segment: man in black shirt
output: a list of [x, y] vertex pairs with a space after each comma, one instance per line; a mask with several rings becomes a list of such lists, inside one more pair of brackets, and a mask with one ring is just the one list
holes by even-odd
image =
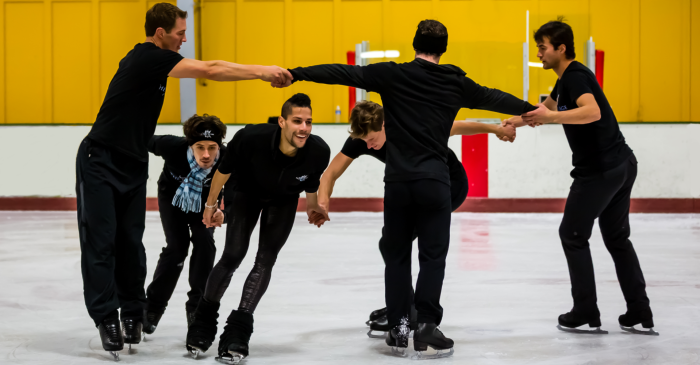
[[[351, 135], [346, 141], [341, 150], [335, 157], [321, 178], [321, 184], [319, 188], [319, 205], [326, 213], [330, 210], [330, 200], [335, 182], [339, 179], [354, 160], [363, 155], [369, 155], [386, 164], [386, 135], [384, 127], [384, 111], [382, 105], [369, 101], [361, 101], [352, 109], [350, 117], [350, 125]], [[447, 164], [449, 169], [450, 181], [451, 211], [454, 211], [461, 206], [468, 194], [468, 179], [463, 166], [453, 151], [449, 148]], [[512, 142], [515, 137], [515, 128], [511, 125], [501, 126], [468, 121], [455, 121], [449, 135], [472, 135], [484, 133], [494, 133], [499, 139]], [[367, 323], [370, 327], [369, 336], [385, 338], [383, 336], [372, 335], [372, 331], [387, 332], [389, 329], [386, 314], [386, 307], [372, 312]], [[384, 258], [386, 239], [382, 236], [379, 241], [379, 248]], [[410, 314], [415, 314], [413, 305]], [[417, 235], [414, 231], [413, 236], [414, 241]], [[411, 318], [413, 323], [416, 318]], [[325, 216], [323, 220], [329, 218]]]
[[[146, 290], [147, 298], [143, 327], [143, 332], [150, 335], [154, 332], [168, 304], [184, 266], [191, 242], [193, 247], [189, 267], [189, 285], [188, 300], [185, 305], [188, 326], [204, 292], [206, 283], [214, 262], [216, 251], [214, 236], [214, 227], [207, 228], [202, 221], [204, 203], [209, 194], [211, 180], [223, 159], [227, 149], [222, 144], [227, 129], [217, 116], [203, 115], [194, 115], [183, 124], [184, 137], [169, 135], [157, 135], [152, 137], [148, 145], [148, 151], [164, 159], [163, 170], [158, 181], [158, 207], [166, 240], [166, 244], [161, 253], [153, 276], [153, 280]], [[214, 214], [218, 221], [223, 222], [224, 214], [219, 210]]]
[[[145, 223], [147, 170], [148, 158], [147, 143], [153, 135], [163, 103], [168, 77], [183, 78], [205, 78], [220, 81], [259, 79], [271, 82], [273, 86], [282, 86], [291, 76], [287, 71], [275, 66], [248, 66], [219, 61], [201, 61], [185, 59], [177, 53], [185, 37], [187, 13], [168, 3], [158, 3], [146, 13], [146, 41], [137, 45], [120, 61], [118, 70], [112, 80], [95, 122], [87, 137], [81, 142], [76, 161], [76, 186], [84, 295], [88, 312], [99, 330], [104, 349], [111, 352], [116, 358], [124, 343], [135, 344], [140, 342], [145, 291], [146, 257], [142, 239]], [[121, 307], [121, 327], [119, 320]]]
[[341, 84], [379, 93], [384, 104], [386, 139], [385, 197], [384, 201], [385, 237], [387, 241], [385, 279], [386, 300], [389, 325], [394, 327], [387, 338], [387, 344], [404, 354], [408, 344], [408, 318], [411, 290], [411, 239], [415, 228], [418, 233], [420, 271], [416, 285], [415, 300], [419, 324], [414, 336], [414, 349], [421, 352], [430, 347], [452, 353], [453, 342], [445, 337], [437, 328], [443, 318], [440, 300], [446, 257], [448, 250], [451, 213], [447, 142], [453, 122], [460, 108], [484, 109], [514, 115], [518, 115], [536, 109], [529, 104], [501, 91], [480, 86], [466, 76], [460, 68], [450, 65], [439, 65], [440, 56], [447, 50], [447, 30], [439, 21], [425, 20], [418, 25], [413, 44], [417, 56], [412, 62], [400, 64], [385, 62], [362, 66], [332, 64], [290, 69], [295, 81], [309, 81], [328, 84]]
[[220, 359], [236, 363], [248, 355], [248, 345], [253, 329], [253, 313], [268, 287], [271, 277], [271, 272], [280, 251], [286, 242], [294, 223], [300, 192], [306, 191], [307, 213], [311, 216], [321, 211], [317, 202], [317, 193], [320, 177], [327, 166], [330, 158], [330, 149], [320, 137], [311, 134], [312, 124], [311, 100], [304, 94], [295, 94], [283, 106], [278, 125], [266, 124], [248, 125], [236, 133], [228, 146], [227, 152], [212, 181], [212, 185], [203, 218], [204, 224], [211, 225], [212, 214], [218, 205], [216, 192], [225, 184], [225, 209], [227, 213], [226, 243], [220, 261], [214, 266], [208, 279], [205, 292], [196, 310], [194, 320], [187, 333], [186, 345], [189, 351], [195, 355], [208, 349], [215, 339], [220, 302], [231, 280], [233, 274], [244, 258], [248, 250], [253, 229], [260, 218], [260, 238], [254, 266], [246, 280], [238, 309], [231, 312], [220, 338], [218, 352]]
[[[578, 332], [608, 333], [601, 330], [600, 313], [598, 309], [593, 265], [588, 241], [596, 218], [598, 218], [603, 240], [614, 261], [619, 282], [627, 304], [627, 313], [618, 317], [621, 328], [633, 333], [656, 334], [653, 330], [653, 318], [645, 288], [645, 282], [638, 258], [630, 240], [629, 212], [631, 191], [637, 174], [637, 160], [623, 137], [612, 109], [593, 73], [586, 67], [575, 60], [573, 33], [570, 26], [560, 21], [552, 21], [542, 26], [535, 34], [539, 56], [545, 69], [553, 69], [559, 78], [551, 94], [535, 111], [510, 119], [505, 123], [519, 125], [562, 124], [573, 155], [573, 170], [570, 174], [574, 179], [567, 201], [559, 233], [569, 268], [574, 305], [571, 311], [559, 317], [559, 329]], [[596, 330], [579, 330], [575, 328], [587, 324]], [[649, 331], [638, 331], [633, 328], [639, 323]]]

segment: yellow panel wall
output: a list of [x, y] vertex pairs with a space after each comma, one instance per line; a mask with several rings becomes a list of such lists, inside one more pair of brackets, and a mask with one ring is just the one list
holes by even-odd
[[5, 98], [6, 102], [5, 119], [6, 123], [41, 123], [45, 122], [46, 99], [44, 94], [45, 82], [48, 76], [45, 72], [45, 36], [44, 27], [48, 25], [43, 21], [44, 3], [32, 2], [24, 2], [20, 3], [4, 3], [5, 39]]
[[90, 41], [91, 31], [91, 2], [58, 2], [53, 4], [52, 36], [53, 46], [53, 80], [52, 84], [53, 106], [53, 122], [69, 124], [90, 122], [98, 111], [91, 102], [92, 87], [91, 82], [91, 54], [93, 45]]
[[[412, 40], [418, 21], [430, 18], [441, 20], [449, 29], [450, 45], [441, 62], [460, 66], [478, 83], [522, 97], [522, 44], [525, 39], [525, 10], [531, 11], [529, 37], [543, 23], [563, 14], [575, 32], [577, 59], [585, 64], [586, 40], [592, 36], [598, 49], [605, 51], [605, 91], [620, 121], [700, 121], [700, 5], [693, 0], [421, 0], [202, 0], [198, 33], [200, 57], [206, 60], [217, 59], [246, 64], [276, 65], [290, 67], [326, 63], [346, 63], [346, 53], [363, 40], [370, 41], [371, 50], [392, 49], [402, 52], [396, 62], [410, 62], [413, 57]], [[4, 0], [0, 9], [0, 98], [0, 123], [92, 123], [121, 58], [145, 37], [143, 26], [146, 10], [157, 2], [147, 0], [35, 1]], [[347, 120], [348, 87], [299, 83], [288, 89], [277, 90], [260, 81], [223, 83], [199, 80], [197, 84], [198, 112], [218, 115], [227, 123], [262, 123], [270, 116], [279, 115], [281, 104], [295, 92], [307, 92], [312, 98], [316, 122], [333, 122], [336, 105], [341, 107], [343, 121]], [[180, 123], [179, 80], [170, 79], [160, 123]], [[530, 68], [530, 99], [533, 103], [555, 83], [557, 77], [552, 71]], [[458, 117], [502, 117], [496, 113], [465, 110]], [[531, 40], [530, 61], [537, 62], [535, 43]], [[380, 101], [378, 95], [370, 94], [371, 100]]]

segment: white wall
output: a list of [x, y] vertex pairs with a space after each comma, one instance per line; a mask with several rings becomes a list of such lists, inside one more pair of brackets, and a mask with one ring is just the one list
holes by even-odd
[[[573, 179], [568, 175], [572, 169], [571, 154], [562, 126], [556, 125], [547, 125], [536, 128], [523, 127], [518, 129], [516, 142], [512, 144], [500, 142], [492, 135], [489, 144], [489, 196], [496, 198], [549, 198], [566, 197]], [[700, 124], [621, 124], [620, 128], [628, 144], [633, 150], [639, 162], [638, 176], [631, 197], [656, 198], [700, 198]]]
[[[79, 143], [89, 131], [90, 126], [0, 126], [0, 196], [75, 196], [75, 158]], [[516, 142], [512, 144], [499, 141], [492, 135], [489, 144], [489, 197], [512, 197], [516, 198], [535, 197], [566, 197], [570, 185], [571, 155], [561, 126], [545, 126], [535, 129], [519, 128]], [[622, 131], [639, 160], [639, 173], [632, 197], [662, 198], [700, 198], [700, 125], [677, 124], [659, 125], [622, 124]], [[372, 157], [364, 156], [357, 160], [337, 183], [334, 193], [335, 197], [383, 197], [383, 165]], [[313, 131], [330, 145], [332, 157], [339, 152], [347, 136], [347, 125], [315, 125]], [[156, 196], [156, 182], [162, 168], [162, 159], [151, 155], [149, 171], [148, 196]], [[160, 125], [155, 133], [182, 135], [182, 127], [175, 125]], [[461, 157], [461, 137], [452, 137], [449, 146]], [[230, 139], [241, 126], [230, 125], [228, 135]]]

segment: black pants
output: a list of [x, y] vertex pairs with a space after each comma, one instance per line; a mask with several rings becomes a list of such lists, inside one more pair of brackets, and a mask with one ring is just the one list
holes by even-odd
[[574, 304], [573, 311], [584, 315], [599, 316], [593, 265], [588, 241], [591, 235], [594, 220], [598, 218], [603, 240], [614, 262], [618, 279], [629, 311], [649, 309], [649, 301], [645, 289], [645, 282], [636, 253], [629, 238], [630, 234], [629, 215], [631, 190], [637, 174], [637, 160], [633, 154], [629, 159], [616, 168], [603, 174], [592, 176], [577, 176], [573, 174], [574, 178], [566, 204], [563, 218], [559, 232], [569, 268]]
[[147, 289], [148, 306], [149, 310], [162, 311], [166, 307], [172, 295], [184, 266], [184, 262], [188, 254], [191, 241], [193, 245], [192, 255], [189, 266], [189, 281], [190, 289], [185, 307], [187, 312], [194, 312], [204, 292], [208, 278], [213, 266], [216, 252], [214, 237], [214, 228], [206, 228], [202, 221], [202, 213], [189, 212], [185, 213], [178, 207], [172, 205], [174, 190], [163, 187], [159, 187], [158, 197], [159, 209], [167, 246], [162, 249], [152, 282]]
[[233, 274], [243, 260], [248, 250], [251, 234], [260, 217], [260, 234], [258, 250], [253, 268], [245, 281], [241, 299], [238, 310], [249, 313], [253, 313], [269, 284], [271, 277], [271, 272], [280, 251], [286, 242], [291, 231], [295, 218], [298, 201], [298, 196], [269, 200], [260, 199], [251, 194], [240, 192], [234, 192], [230, 200], [224, 201], [228, 211], [227, 218], [226, 244], [221, 258], [212, 270], [206, 285], [204, 299], [210, 302], [219, 302], [230, 283]]
[[437, 180], [424, 179], [405, 182], [386, 182], [385, 187], [384, 209], [385, 239], [383, 254], [386, 265], [385, 272], [385, 294], [387, 309], [388, 323], [392, 326], [398, 325], [402, 317], [407, 317], [410, 309], [412, 285], [411, 270], [411, 256], [413, 232], [417, 232], [418, 242], [420, 270], [417, 281], [414, 302], [418, 315], [417, 319], [419, 323], [440, 323], [442, 318], [442, 309], [440, 299], [445, 268], [445, 261], [449, 247], [451, 204], [450, 186]]
[[145, 299], [144, 283], [146, 276], [146, 257], [142, 239], [145, 225], [147, 164], [116, 152], [106, 149], [87, 138], [82, 141], [78, 151], [76, 166], [76, 188], [78, 208], [78, 221], [81, 250], [81, 264], [83, 280], [84, 298], [89, 315], [97, 325], [110, 314], [121, 308], [121, 318], [141, 318]]

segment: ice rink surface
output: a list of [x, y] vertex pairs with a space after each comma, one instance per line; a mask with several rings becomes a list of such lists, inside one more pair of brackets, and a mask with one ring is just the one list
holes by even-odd
[[[609, 335], [575, 335], [556, 330], [557, 315], [568, 311], [572, 305], [567, 267], [557, 234], [561, 214], [481, 214], [453, 213], [451, 245], [442, 299], [445, 317], [441, 329], [456, 342], [454, 357], [428, 361], [459, 364], [700, 364], [700, 215], [632, 215], [632, 238], [643, 268], [659, 337], [633, 335], [621, 332], [616, 317], [625, 312], [625, 304], [615, 276], [614, 268], [596, 226], [591, 240], [603, 327]], [[300, 214], [287, 244], [280, 253], [269, 290], [256, 310], [250, 357], [243, 364], [399, 364], [414, 360], [393, 357], [383, 340], [367, 338], [365, 322], [370, 311], [383, 306], [383, 265], [377, 246], [382, 224], [382, 213], [335, 213], [322, 229], [307, 225], [305, 215]], [[113, 358], [102, 349], [98, 333], [83, 304], [79, 243], [75, 212], [0, 212], [0, 364], [110, 364]], [[185, 364], [215, 364], [216, 343], [196, 361], [188, 356], [184, 345], [186, 326], [184, 305], [188, 289], [186, 269], [156, 332], [134, 348], [133, 354], [121, 351], [121, 363]], [[238, 305], [243, 282], [251, 268], [257, 247], [257, 229], [247, 257], [237, 272], [222, 302], [220, 322]], [[148, 286], [164, 240], [159, 215], [149, 211], [144, 239], [148, 257]], [[216, 231], [218, 254], [223, 250], [224, 229]], [[414, 244], [414, 280], [418, 269]]]

